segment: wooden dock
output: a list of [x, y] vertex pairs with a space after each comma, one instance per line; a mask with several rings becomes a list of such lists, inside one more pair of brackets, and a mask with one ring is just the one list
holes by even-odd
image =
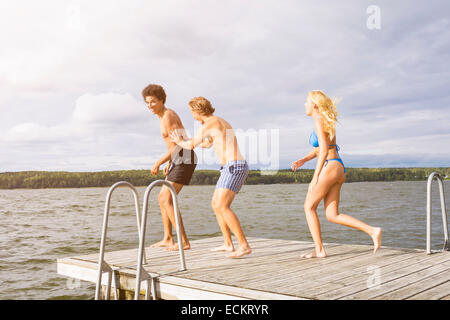
[[[372, 246], [362, 245], [347, 245], [330, 243], [325, 246], [328, 255], [327, 259], [299, 259], [300, 252], [312, 250], [313, 244], [309, 242], [254, 238], [247, 238], [254, 252], [240, 259], [225, 258], [225, 253], [211, 252], [210, 248], [221, 245], [223, 241], [221, 237], [191, 241], [191, 250], [185, 251], [187, 271], [179, 271], [179, 252], [168, 252], [161, 248], [146, 248], [148, 264], [144, 268], [153, 276], [157, 276], [156, 289], [158, 299], [262, 299], [266, 300], [285, 299], [323, 299], [327, 300], [344, 299], [393, 299], [397, 300], [412, 299], [436, 300], [441, 299], [450, 300], [450, 252], [439, 252], [427, 256], [425, 250], [383, 247], [374, 255]], [[135, 285], [137, 254], [138, 248], [105, 253], [105, 261], [112, 266], [120, 268], [119, 275], [120, 289], [118, 298], [125, 299], [132, 298]], [[57, 274], [96, 283], [98, 253], [81, 256], [57, 259]], [[107, 277], [103, 276], [104, 285]]]

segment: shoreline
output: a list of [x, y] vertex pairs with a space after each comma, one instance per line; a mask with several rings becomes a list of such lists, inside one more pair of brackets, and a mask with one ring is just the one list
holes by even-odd
[[[122, 170], [112, 171], [90, 172], [46, 171], [31, 171], [9, 172], [0, 173], [0, 190], [31, 189], [61, 189], [98, 188], [109, 187], [119, 181], [127, 181], [137, 187], [147, 186], [155, 180], [166, 179], [161, 170], [157, 176], [151, 176], [149, 170]], [[347, 178], [346, 183], [367, 182], [421, 181], [426, 181], [432, 172], [439, 172], [444, 180], [450, 180], [450, 167], [437, 167], [431, 168], [424, 167], [420, 168], [347, 168]], [[310, 182], [315, 169], [302, 169], [296, 172], [289, 169], [281, 169], [277, 171], [250, 170], [245, 185], [254, 185], [293, 184], [306, 184]], [[219, 176], [219, 170], [196, 170], [189, 185], [215, 185]]]
[[[40, 190], [58, 190], [81, 189], [100, 189], [109, 188], [112, 186], [93, 186], [89, 187], [53, 187], [33, 188], [14, 188], [10, 189], [0, 188], [0, 191], [16, 191], [21, 190], [25, 191]], [[427, 180], [388, 180], [386, 181], [356, 181], [350, 182], [346, 181], [345, 184], [369, 183], [398, 182], [422, 182]], [[308, 185], [310, 182], [293, 182], [291, 183], [267, 183], [251, 184], [251, 186], [259, 185]], [[192, 187], [211, 186], [215, 186], [215, 184], [191, 184], [183, 187], [185, 188]], [[133, 185], [137, 188], [145, 188], [149, 185]], [[450, 181], [450, 177], [449, 179], [443, 179], [443, 181]], [[242, 186], [245, 187], [245, 184]], [[248, 183], [247, 186], [250, 186]]]

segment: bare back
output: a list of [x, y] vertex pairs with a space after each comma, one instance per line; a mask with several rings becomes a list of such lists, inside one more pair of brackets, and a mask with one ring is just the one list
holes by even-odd
[[[337, 153], [336, 140], [336, 132], [334, 132], [334, 136], [332, 140], [329, 139], [329, 137], [328, 133], [324, 130], [323, 123], [320, 119], [321, 117], [319, 116], [314, 118], [314, 127], [316, 134], [319, 140], [319, 136], [324, 138], [326, 142], [325, 144], [328, 148], [328, 153], [326, 161], [327, 160], [334, 159], [339, 157], [339, 154]], [[315, 147], [314, 150], [317, 157], [319, 157], [319, 155], [320, 147]], [[320, 142], [318, 144], [322, 145]]]
[[[326, 137], [327, 135], [328, 154], [327, 159], [334, 159], [340, 156], [337, 154], [336, 147], [333, 145], [336, 145], [336, 136], [335, 134], [333, 140], [330, 141], [327, 134], [325, 133]], [[319, 155], [320, 147], [315, 147], [314, 150], [317, 158]]]
[[207, 132], [208, 136], [212, 138], [212, 142], [213, 146], [218, 158], [222, 165], [228, 162], [236, 160], [245, 160], [240, 152], [237, 140], [234, 131], [231, 126], [228, 122], [221, 118], [216, 116], [212, 116], [204, 125], [204, 128]]

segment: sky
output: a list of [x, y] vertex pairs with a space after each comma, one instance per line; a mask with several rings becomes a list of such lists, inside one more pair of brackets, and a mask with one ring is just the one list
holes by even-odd
[[[28, 1], [0, 1], [0, 172], [36, 170], [57, 171], [87, 171], [149, 169], [166, 150], [160, 134], [158, 118], [147, 109], [140, 92], [149, 83], [162, 84], [167, 94], [166, 106], [177, 112], [191, 136], [199, 126], [191, 116], [187, 103], [195, 96], [203, 96], [211, 101], [216, 110], [215, 114], [227, 120], [236, 130], [241, 149], [253, 169], [270, 169], [287, 168], [310, 151], [308, 137], [313, 128], [312, 118], [306, 116], [304, 105], [308, 91], [320, 89], [330, 96], [341, 99], [338, 108], [337, 142], [346, 167], [448, 167], [450, 156], [450, 24], [448, 15], [450, 4], [447, 0], [411, 1], [352, 0], [342, 1], [259, 0], [203, 1], [190, 0], [140, 1]], [[216, 169], [220, 167], [212, 149], [198, 151], [200, 168]], [[313, 161], [304, 168], [315, 167]]]

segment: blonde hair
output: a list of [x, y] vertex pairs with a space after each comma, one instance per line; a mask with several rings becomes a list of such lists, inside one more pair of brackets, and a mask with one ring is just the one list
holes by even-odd
[[319, 111], [322, 117], [325, 131], [328, 134], [330, 141], [334, 138], [336, 130], [336, 125], [338, 112], [336, 106], [340, 99], [332, 99], [328, 97], [325, 93], [319, 90], [309, 91], [308, 96], [315, 105], [317, 105]]
[[208, 115], [213, 114], [215, 110], [212, 106], [210, 102], [210, 101], [203, 97], [195, 97], [189, 102], [189, 106], [191, 110], [203, 115]]

